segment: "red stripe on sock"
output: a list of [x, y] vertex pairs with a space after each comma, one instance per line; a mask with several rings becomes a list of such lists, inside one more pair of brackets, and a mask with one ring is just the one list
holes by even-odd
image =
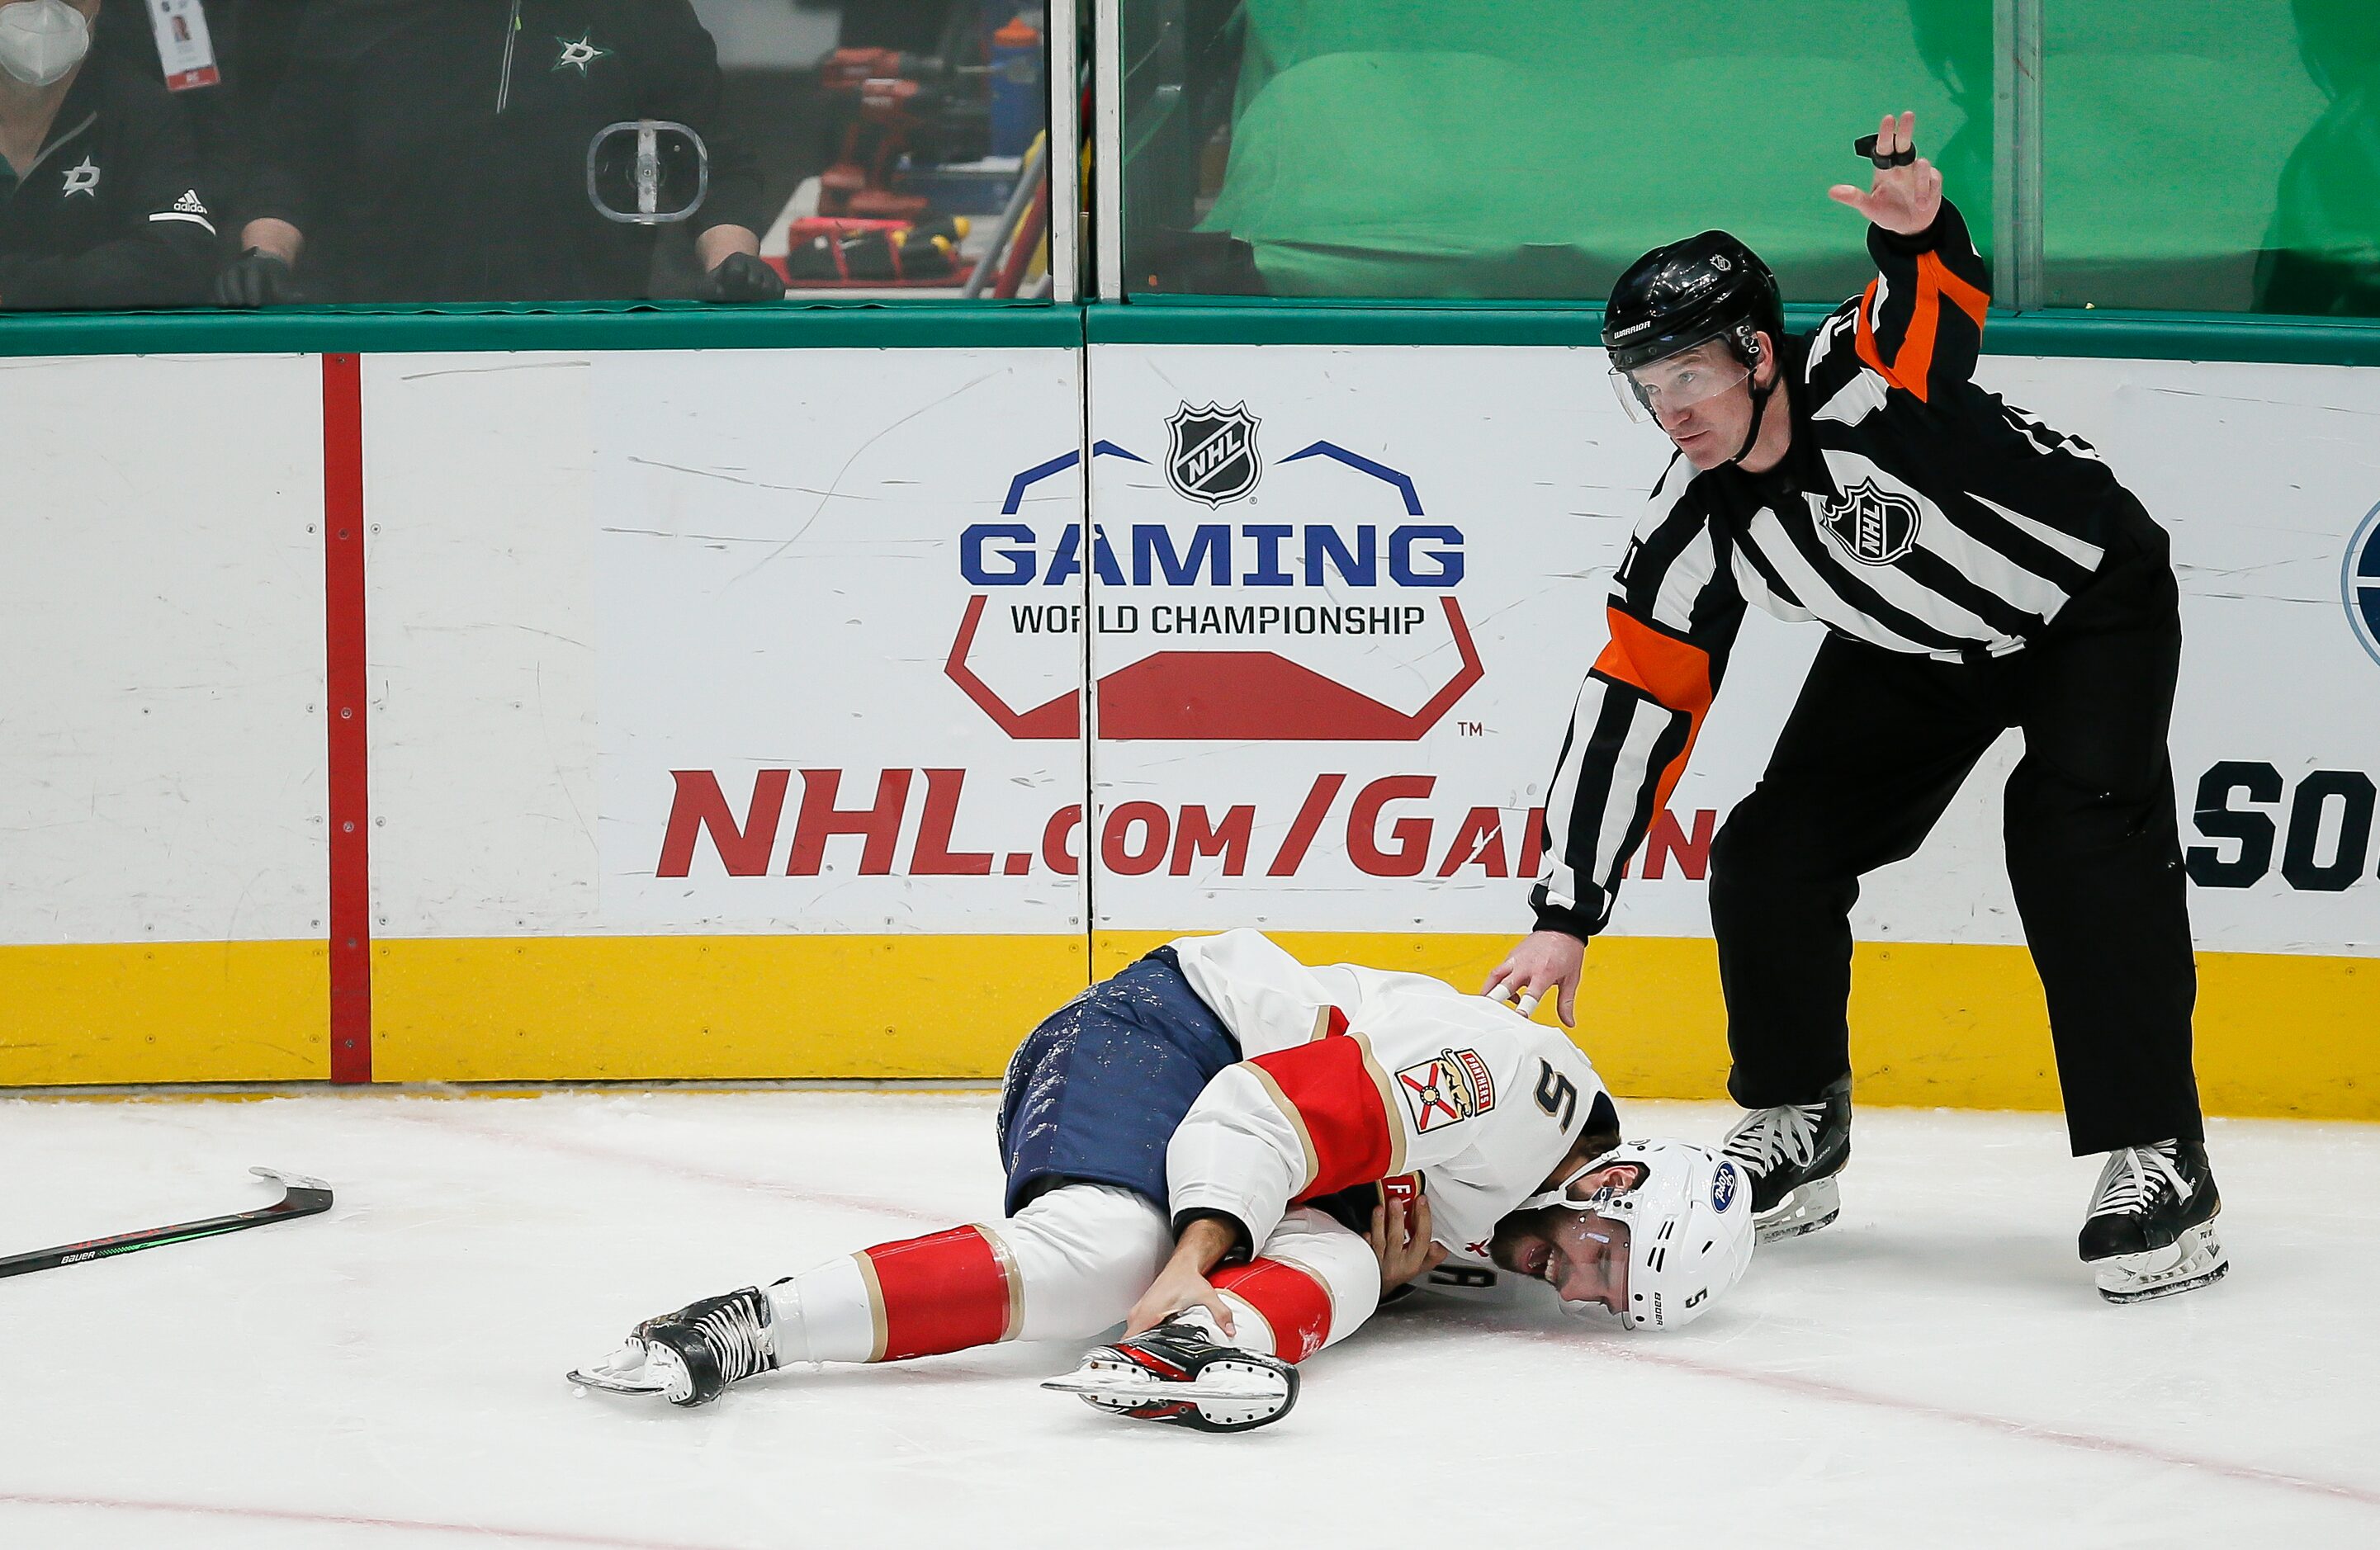
[[1276, 1355], [1285, 1362], [1299, 1362], [1321, 1349], [1330, 1336], [1332, 1304], [1328, 1290], [1316, 1275], [1282, 1261], [1257, 1259], [1245, 1265], [1217, 1271], [1210, 1278], [1211, 1284], [1242, 1299], [1263, 1316], [1273, 1331]]
[[1006, 1329], [1011, 1303], [1007, 1275], [990, 1243], [976, 1227], [968, 1226], [915, 1239], [869, 1247], [861, 1253], [872, 1267], [880, 1298], [885, 1339], [882, 1360], [891, 1361], [953, 1351], [999, 1341]]

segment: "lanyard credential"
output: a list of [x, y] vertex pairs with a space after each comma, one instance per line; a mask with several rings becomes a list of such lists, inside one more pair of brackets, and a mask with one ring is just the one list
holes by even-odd
[[216, 85], [221, 79], [202, 0], [147, 0], [167, 90], [176, 92]]

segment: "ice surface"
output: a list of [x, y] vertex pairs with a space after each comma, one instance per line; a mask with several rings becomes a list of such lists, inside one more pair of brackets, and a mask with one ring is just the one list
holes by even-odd
[[[2216, 1288], [2131, 1308], [2099, 1301], [2070, 1246], [2095, 1164], [2069, 1157], [2055, 1117], [1862, 1110], [1842, 1220], [1817, 1235], [1761, 1252], [1734, 1299], [1683, 1333], [1631, 1336], [1539, 1309], [1398, 1308], [1310, 1364], [1297, 1411], [1269, 1431], [1224, 1438], [1114, 1422], [1034, 1384], [1073, 1365], [1072, 1347], [1019, 1345], [882, 1368], [803, 1371], [738, 1388], [704, 1411], [573, 1391], [560, 1377], [644, 1315], [865, 1245], [998, 1211], [990, 1095], [658, 1091], [492, 1098], [386, 1095], [0, 1102], [0, 1253], [267, 1203], [252, 1162], [326, 1177], [339, 1192], [328, 1216], [0, 1282], [10, 1350], [0, 1411], [0, 1544], [8, 1546], [657, 1546], [966, 1545], [1460, 1544], [1522, 1536], [1590, 1547], [2380, 1544], [2379, 1127], [2228, 1121], [2211, 1137], [2235, 1270]], [[1729, 1116], [1711, 1106], [1632, 1104], [1630, 1132], [1715, 1137]]]

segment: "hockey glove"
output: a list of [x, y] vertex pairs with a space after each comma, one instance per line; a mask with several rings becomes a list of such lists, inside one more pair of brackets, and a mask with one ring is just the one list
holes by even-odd
[[293, 304], [303, 300], [293, 271], [288, 262], [258, 248], [250, 248], [219, 272], [213, 285], [213, 301], [220, 307], [244, 309]]
[[717, 302], [749, 302], [783, 300], [786, 285], [774, 269], [757, 255], [735, 252], [723, 260], [706, 275], [701, 293], [702, 299]]

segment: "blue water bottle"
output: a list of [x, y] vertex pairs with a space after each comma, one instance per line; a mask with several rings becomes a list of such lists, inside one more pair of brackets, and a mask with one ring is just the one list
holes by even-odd
[[1020, 14], [994, 32], [990, 54], [990, 151], [995, 157], [1022, 157], [1042, 127], [1045, 112], [1041, 30]]

